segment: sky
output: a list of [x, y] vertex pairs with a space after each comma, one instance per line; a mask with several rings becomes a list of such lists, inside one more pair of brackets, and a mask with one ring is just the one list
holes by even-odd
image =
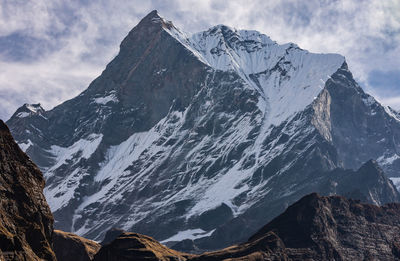
[[62, 0], [0, 0], [0, 119], [7, 120], [17, 108], [26, 103], [41, 103], [45, 109], [50, 109], [64, 101], [74, 97], [87, 88], [91, 81], [101, 74], [107, 64], [118, 52], [120, 43], [125, 36], [146, 14], [155, 9], [165, 18], [172, 21], [177, 27], [190, 34], [207, 29], [213, 25], [224, 24], [240, 29], [252, 29], [257, 30], [269, 36], [280, 44], [292, 42], [309, 51], [319, 53], [339, 53], [345, 56], [353, 75], [363, 88], [381, 102], [396, 109], [400, 109], [400, 0], [245, 0], [148, 0], [76, 0], [72, 1]]

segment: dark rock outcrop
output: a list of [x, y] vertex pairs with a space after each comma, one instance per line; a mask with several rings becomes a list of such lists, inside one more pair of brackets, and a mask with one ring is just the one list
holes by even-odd
[[113, 228], [106, 232], [104, 239], [101, 243], [102, 246], [106, 245], [110, 243], [116, 239], [119, 236], [125, 232], [124, 230], [116, 228]]
[[42, 174], [36, 166], [18, 146], [11, 135], [7, 126], [0, 119], [0, 248], [1, 252], [0, 256], [0, 260], [57, 260], [51, 247], [51, 235], [53, 228], [53, 217], [47, 204], [43, 192], [45, 184]]
[[130, 260], [176, 260], [215, 261], [228, 260], [232, 261], [283, 260], [313, 260], [317, 261], [332, 260], [400, 260], [399, 242], [400, 238], [400, 204], [396, 203], [387, 204], [380, 207], [375, 205], [365, 204], [338, 196], [323, 197], [314, 193], [304, 197], [290, 207], [282, 214], [269, 223], [254, 235], [245, 243], [233, 246], [217, 251], [196, 255], [189, 255], [177, 252], [172, 252], [151, 238], [133, 233], [124, 233], [110, 244], [103, 247], [95, 257], [95, 261]]
[[381, 207], [368, 204], [363, 204], [357, 201], [338, 196], [322, 197], [315, 193], [306, 196], [291, 206], [281, 215], [276, 218], [248, 240], [252, 242], [262, 237], [267, 233], [272, 231], [278, 235], [285, 245], [288, 256], [294, 260], [399, 260], [398, 245], [400, 238], [400, 204], [396, 203], [387, 204]]
[[59, 230], [54, 230], [53, 235], [53, 248], [57, 258], [57, 261], [71, 261], [69, 260], [78, 261], [88, 261], [93, 260], [94, 256], [100, 249], [101, 245], [94, 241], [83, 238], [71, 233], [64, 232]]

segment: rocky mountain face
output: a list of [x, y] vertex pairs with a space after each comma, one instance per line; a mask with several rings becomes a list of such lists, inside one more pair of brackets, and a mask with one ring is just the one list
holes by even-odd
[[344, 170], [339, 168], [323, 173], [317, 171], [308, 175], [307, 180], [297, 183], [297, 190], [293, 194], [285, 196], [282, 199], [278, 198], [273, 201], [262, 201], [258, 202], [244, 214], [234, 218], [216, 229], [214, 233], [208, 237], [193, 239], [188, 239], [178, 242], [171, 241], [165, 243], [172, 248], [187, 251], [200, 251], [203, 249], [216, 249], [215, 244], [221, 248], [226, 245], [217, 242], [228, 242], [234, 239], [237, 243], [246, 241], [248, 233], [257, 227], [259, 228], [263, 226], [263, 220], [270, 220], [279, 214], [278, 211], [283, 212], [287, 207], [280, 205], [283, 202], [293, 202], [305, 195], [317, 191], [323, 195], [342, 195], [350, 198], [357, 199], [379, 205], [389, 202], [399, 202], [400, 197], [398, 192], [379, 167], [375, 161], [369, 161], [356, 171], [348, 170]]
[[42, 174], [36, 166], [20, 148], [15, 142], [7, 126], [0, 119], [0, 260], [14, 260], [18, 261], [35, 260], [57, 260], [51, 247], [51, 236], [53, 228], [53, 217], [47, 204], [43, 192], [45, 184]]
[[250, 243], [264, 237], [265, 233], [272, 231], [277, 234], [284, 244], [289, 258], [296, 260], [400, 260], [399, 235], [400, 224], [399, 220], [400, 204], [392, 203], [379, 207], [375, 205], [362, 204], [358, 201], [350, 200], [337, 196], [321, 197], [314, 193], [305, 197], [291, 206], [287, 210], [264, 227], [249, 239]]
[[93, 260], [94, 256], [100, 249], [101, 245], [94, 241], [83, 238], [71, 233], [64, 232], [59, 230], [54, 230], [52, 238], [53, 248], [57, 258], [57, 261], [68, 261], [72, 260], [77, 261], [89, 261]]
[[126, 230], [150, 235], [170, 246], [189, 245], [195, 249], [214, 249], [245, 240], [265, 223], [284, 211], [286, 207], [308, 193], [343, 194], [377, 204], [399, 200], [399, 194], [379, 166], [391, 177], [398, 176], [400, 167], [399, 152], [400, 117], [364, 92], [354, 80], [343, 57], [335, 54], [313, 54], [293, 44], [280, 45], [258, 31], [238, 30], [220, 24], [203, 32], [187, 35], [153, 11], [136, 26], [121, 43], [119, 54], [114, 58], [99, 77], [80, 95], [48, 111], [44, 111], [39, 105], [25, 105], [15, 113], [7, 123], [19, 144], [43, 171], [47, 182], [45, 193], [55, 218], [57, 228], [100, 241], [109, 229], [116, 226]]
[[124, 233], [109, 244], [104, 246], [95, 257], [95, 261], [130, 260], [194, 260], [198, 261], [245, 260], [251, 261], [264, 260], [395, 260], [400, 260], [400, 204], [392, 203], [379, 207], [375, 205], [363, 204], [357, 201], [338, 196], [322, 197], [314, 193], [306, 196], [291, 206], [282, 214], [261, 229], [246, 242], [220, 250], [196, 255], [191, 255], [169, 250], [151, 238], [133, 233]]

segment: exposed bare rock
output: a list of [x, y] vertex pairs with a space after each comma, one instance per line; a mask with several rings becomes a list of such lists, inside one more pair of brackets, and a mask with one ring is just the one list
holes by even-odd
[[47, 204], [43, 194], [43, 190], [45, 183], [41, 172], [15, 142], [9, 131], [8, 127], [0, 120], [0, 248], [1, 252], [0, 256], [0, 260], [56, 260], [53, 250], [51, 248], [51, 235], [53, 228], [53, 217]]
[[400, 204], [396, 203], [387, 204], [380, 207], [368, 204], [363, 204], [355, 200], [350, 200], [340, 196], [322, 197], [314, 193], [303, 198], [288, 208], [284, 213], [273, 220], [252, 237], [250, 238], [250, 242], [257, 240], [272, 231], [278, 235], [286, 246], [286, 252], [291, 259], [296, 260], [399, 260], [400, 256], [398, 245], [400, 241]]
[[69, 233], [58, 230], [53, 231], [53, 248], [56, 255], [58, 261], [70, 261], [72, 256], [74, 261], [88, 261], [93, 260], [94, 256], [100, 249], [101, 245], [94, 241], [83, 238], [72, 233]]

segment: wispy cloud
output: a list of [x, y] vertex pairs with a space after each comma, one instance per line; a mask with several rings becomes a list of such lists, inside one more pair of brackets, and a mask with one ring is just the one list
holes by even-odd
[[[47, 1], [43, 0], [29, 1], [1, 0], [0, 9], [0, 118], [7, 119], [14, 110], [24, 102], [34, 103], [41, 102], [47, 109], [74, 96], [87, 87], [91, 80], [98, 76], [112, 58], [118, 51], [120, 41], [141, 18], [153, 9], [158, 9], [162, 15], [186, 31], [193, 32], [204, 30], [215, 24], [227, 24], [238, 28], [255, 29], [267, 34], [273, 39], [281, 43], [294, 42], [303, 48], [315, 52], [335, 52], [345, 55], [353, 73], [368, 91], [383, 97], [382, 101], [390, 103], [394, 107], [400, 108], [400, 98], [393, 98], [393, 92], [387, 99], [387, 89], [382, 87], [383, 82], [370, 81], [374, 72], [392, 72], [400, 69], [400, 2], [396, 0], [370, 0], [366, 1], [350, 0], [321, 0], [241, 1], [204, 0], [200, 1], [186, 0], [120, 1], [63, 1], [59, 0]], [[400, 88], [394, 84], [391, 89]]]

